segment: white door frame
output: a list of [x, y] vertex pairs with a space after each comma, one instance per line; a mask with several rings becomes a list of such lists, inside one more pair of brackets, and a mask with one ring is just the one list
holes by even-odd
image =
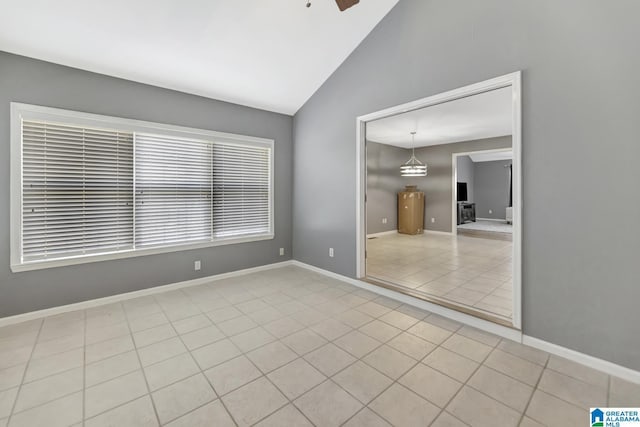
[[[452, 153], [452, 211], [451, 234], [455, 236], [457, 233], [457, 184], [457, 161], [458, 157], [465, 156], [478, 153], [490, 153], [511, 152], [514, 150], [511, 148], [500, 148], [496, 149], [478, 150], [473, 151], [456, 153]], [[513, 161], [513, 157], [511, 160]]]
[[521, 71], [512, 73], [417, 100], [358, 117], [356, 121], [356, 278], [363, 278], [365, 274], [366, 224], [365, 211], [366, 176], [365, 127], [367, 122], [423, 108], [501, 88], [512, 87], [512, 104], [513, 194], [513, 315], [512, 323], [514, 328], [522, 329], [521, 309], [522, 291], [522, 264], [521, 260], [522, 246], [522, 173], [521, 108]]

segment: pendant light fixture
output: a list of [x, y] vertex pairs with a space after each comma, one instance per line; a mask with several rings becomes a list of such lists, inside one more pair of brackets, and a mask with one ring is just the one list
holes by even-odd
[[411, 132], [412, 138], [412, 154], [410, 159], [400, 167], [401, 176], [412, 177], [427, 176], [427, 165], [419, 161], [415, 156], [415, 137], [416, 131]]

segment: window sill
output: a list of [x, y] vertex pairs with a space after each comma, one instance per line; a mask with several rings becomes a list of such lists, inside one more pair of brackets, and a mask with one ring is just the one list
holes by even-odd
[[103, 254], [71, 257], [60, 259], [11, 264], [11, 271], [14, 273], [83, 264], [104, 261], [133, 258], [137, 257], [192, 250], [220, 246], [242, 243], [254, 242], [274, 239], [274, 234], [266, 234], [235, 238], [221, 239], [217, 241], [193, 244], [137, 250], [107, 253]]

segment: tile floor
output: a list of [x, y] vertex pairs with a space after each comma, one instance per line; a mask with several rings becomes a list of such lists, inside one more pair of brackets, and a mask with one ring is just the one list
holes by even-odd
[[367, 240], [367, 257], [366, 272], [367, 276], [402, 286], [431, 297], [491, 314], [510, 323], [512, 316], [512, 242], [507, 241], [464, 236], [453, 236], [426, 232], [415, 236], [400, 234], [386, 235]]
[[578, 426], [587, 424], [589, 406], [639, 406], [640, 386], [454, 322], [300, 268], [286, 267], [259, 273], [0, 328], [0, 426], [269, 426], [530, 426]]

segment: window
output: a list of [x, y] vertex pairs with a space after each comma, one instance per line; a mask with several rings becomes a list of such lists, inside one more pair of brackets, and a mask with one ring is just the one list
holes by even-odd
[[63, 265], [273, 238], [273, 141], [262, 139], [95, 115], [21, 104], [12, 104], [11, 215], [12, 226], [11, 261], [13, 272]]

